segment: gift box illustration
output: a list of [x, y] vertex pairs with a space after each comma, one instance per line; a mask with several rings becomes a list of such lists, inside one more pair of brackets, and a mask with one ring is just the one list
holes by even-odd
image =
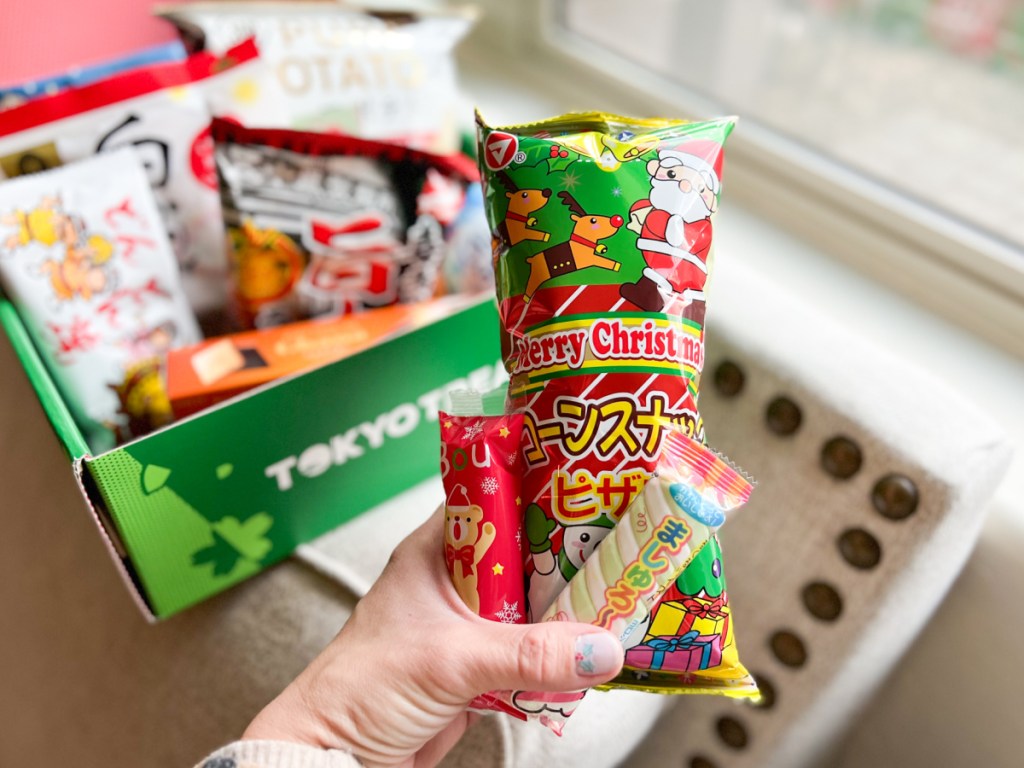
[[682, 635], [651, 638], [644, 643], [627, 650], [625, 657], [625, 666], [656, 670], [690, 672], [708, 669], [720, 665], [722, 658], [721, 635], [700, 635], [695, 631], [689, 631]]
[[692, 631], [700, 635], [719, 635], [722, 639], [722, 646], [727, 647], [732, 641], [730, 630], [730, 610], [727, 598], [725, 594], [717, 598], [697, 597], [688, 597], [678, 601], [664, 601], [658, 605], [647, 634], [647, 638], [653, 638], [684, 634]]

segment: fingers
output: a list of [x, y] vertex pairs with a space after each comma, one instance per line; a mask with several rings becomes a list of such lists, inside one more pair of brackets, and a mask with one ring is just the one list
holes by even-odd
[[462, 737], [469, 726], [475, 721], [475, 717], [469, 712], [463, 712], [444, 729], [422, 747], [415, 756], [414, 768], [434, 768], [455, 745]]
[[390, 558], [388, 566], [389, 570], [399, 567], [405, 570], [410, 570], [421, 576], [428, 568], [432, 570], [439, 563], [444, 563], [438, 552], [443, 543], [444, 506], [441, 505], [402, 541], [397, 545]]
[[476, 623], [464, 630], [464, 634], [474, 633], [480, 637], [474, 642], [461, 641], [460, 647], [474, 649], [468, 668], [467, 682], [472, 686], [473, 693], [498, 689], [554, 691], [570, 691], [582, 689], [608, 681], [621, 670], [624, 653], [621, 643], [609, 632], [586, 624], [552, 621], [538, 624], [510, 626], [497, 623]]
[[430, 516], [407, 537], [407, 541], [413, 542], [430, 541], [428, 542], [436, 543], [443, 540], [443, 536], [444, 504], [441, 504]]

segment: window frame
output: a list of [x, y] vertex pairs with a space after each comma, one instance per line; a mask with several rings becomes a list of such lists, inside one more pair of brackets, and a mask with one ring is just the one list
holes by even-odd
[[[803, 239], [828, 256], [841, 261], [947, 320], [1024, 359], [1024, 254], [1014, 246], [898, 192], [740, 115], [740, 124], [730, 139], [726, 185], [730, 199]], [[640, 114], [699, 116], [720, 114], [723, 107], [688, 88], [563, 28], [559, 3], [548, 0], [480, 0], [484, 15], [466, 55], [481, 68], [501, 57], [507, 71], [533, 87], [540, 86], [563, 103]]]

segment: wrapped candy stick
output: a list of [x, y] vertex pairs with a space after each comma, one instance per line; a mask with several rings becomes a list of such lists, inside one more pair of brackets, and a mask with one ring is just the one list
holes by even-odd
[[[733, 696], [756, 696], [756, 684], [736, 658], [722, 653], [723, 637], [707, 638], [689, 632], [680, 637], [654, 638], [649, 644], [642, 644], [653, 606], [708, 543], [731, 511], [748, 501], [753, 484], [724, 459], [671, 425], [667, 425], [655, 473], [613, 528], [544, 613], [542, 621], [560, 620], [590, 623], [617, 634], [627, 648], [626, 672], [634, 681], [624, 685], [617, 677], [615, 687], [632, 687], [664, 693], [719, 692], [726, 689]], [[524, 719], [536, 719], [559, 735], [585, 692], [564, 693], [507, 691], [489, 694], [491, 702]], [[648, 685], [644, 682], [663, 668], [679, 672], [708, 671], [710, 683], [695, 675], [691, 682], [666, 676], [661, 685]], [[675, 669], [664, 661], [669, 652], [686, 661], [684, 669]]]
[[[519, 471], [519, 446], [522, 429], [522, 415], [516, 414], [463, 416], [440, 412], [442, 442], [441, 473], [446, 495], [445, 560], [456, 590], [470, 609], [482, 617], [506, 623], [525, 623], [525, 613]], [[467, 394], [457, 393], [452, 400], [461, 405], [466, 402]]]
[[542, 620], [567, 620], [587, 622], [614, 632], [624, 644], [646, 622], [653, 606], [725, 521], [727, 514], [748, 501], [753, 485], [723, 459], [697, 441], [674, 430], [667, 433], [657, 471], [630, 505], [623, 517], [545, 613]]
[[[485, 399], [475, 392], [456, 392], [451, 395], [453, 409], [474, 415], [439, 414], [442, 442], [441, 473], [446, 496], [444, 550], [446, 565], [457, 592], [469, 608], [480, 616], [505, 623], [525, 623], [525, 587], [523, 569], [519, 452], [522, 429], [522, 414], [482, 415]], [[479, 711], [501, 711], [524, 720], [526, 716], [494, 692], [480, 695], [469, 704], [470, 708]]]

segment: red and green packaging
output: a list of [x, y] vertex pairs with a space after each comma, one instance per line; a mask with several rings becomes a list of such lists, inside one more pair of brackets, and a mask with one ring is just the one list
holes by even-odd
[[[439, 412], [441, 432], [441, 475], [446, 496], [445, 507], [444, 557], [453, 585], [467, 607], [482, 617], [505, 623], [525, 623], [526, 615], [523, 563], [522, 499], [520, 495], [522, 419], [521, 414], [503, 414], [481, 415], [494, 409], [484, 407], [484, 398], [477, 393], [460, 391], [451, 393], [453, 410], [473, 415], [461, 415]], [[501, 711], [521, 719], [527, 719], [500, 691], [494, 691], [477, 696], [468, 706], [476, 711]]]
[[439, 416], [442, 444], [441, 472], [445, 493], [445, 561], [457, 592], [470, 609], [482, 617], [505, 623], [524, 623], [526, 614], [523, 573], [522, 536], [522, 512], [519, 474], [521, 459], [519, 449], [522, 431], [522, 416], [518, 414], [462, 416], [441, 412]]
[[[733, 117], [697, 122], [656, 119], [632, 119], [598, 113], [570, 114], [533, 124], [493, 128], [477, 115], [479, 153], [488, 219], [493, 231], [503, 356], [510, 375], [508, 407], [524, 416], [522, 499], [525, 505], [526, 571], [530, 617], [539, 619], [620, 519], [657, 468], [668, 423], [698, 442], [705, 439], [696, 399], [704, 360], [704, 320], [713, 249], [713, 217], [719, 206], [725, 142], [734, 125]], [[722, 611], [729, 612], [719, 545], [713, 536], [678, 578], [693, 598], [719, 600]], [[625, 672], [614, 683], [680, 693], [689, 687], [683, 675], [666, 673], [653, 679], [640, 667]], [[731, 633], [723, 646], [735, 643]]]

